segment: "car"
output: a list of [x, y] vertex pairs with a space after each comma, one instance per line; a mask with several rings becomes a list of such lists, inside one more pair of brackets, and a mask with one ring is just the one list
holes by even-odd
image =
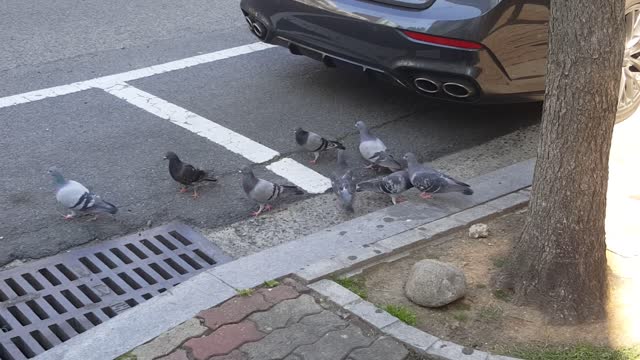
[[[493, 103], [531, 101], [540, 101], [544, 98], [546, 63], [548, 44], [549, 0], [241, 0], [241, 9], [253, 34], [265, 42], [286, 47], [292, 54], [309, 56], [322, 62], [329, 67], [348, 66], [373, 76], [380, 75], [420, 94], [438, 99], [472, 103]], [[618, 120], [631, 116], [640, 103], [640, 0], [626, 0], [626, 47], [619, 97]]]

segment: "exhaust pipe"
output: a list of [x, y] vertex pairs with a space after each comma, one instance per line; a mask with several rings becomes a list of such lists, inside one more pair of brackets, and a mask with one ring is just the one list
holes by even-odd
[[259, 20], [252, 18], [249, 16], [245, 16], [245, 19], [249, 25], [250, 29], [251, 32], [257, 37], [261, 40], [265, 40], [267, 36], [268, 30], [267, 32], [267, 27]]
[[475, 93], [474, 89], [466, 85], [458, 83], [452, 82], [446, 82], [442, 87], [443, 91], [448, 95], [457, 98], [467, 98], [471, 96]]
[[414, 79], [414, 85], [421, 91], [426, 92], [424, 93], [434, 94], [440, 91], [441, 89], [441, 83], [435, 80], [434, 80], [427, 78], [422, 77]]

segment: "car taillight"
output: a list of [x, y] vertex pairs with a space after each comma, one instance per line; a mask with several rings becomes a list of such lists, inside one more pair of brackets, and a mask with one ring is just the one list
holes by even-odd
[[431, 35], [410, 31], [402, 31], [405, 35], [414, 40], [422, 42], [431, 44], [447, 46], [457, 48], [469, 50], [475, 50], [482, 49], [483, 45], [475, 42], [455, 39]]

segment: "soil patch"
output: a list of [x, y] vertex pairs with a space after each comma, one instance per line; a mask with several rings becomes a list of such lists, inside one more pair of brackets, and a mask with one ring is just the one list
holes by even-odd
[[[364, 283], [369, 301], [381, 307], [388, 305], [404, 305], [416, 313], [416, 327], [436, 336], [462, 345], [497, 353], [510, 352], [509, 349], [534, 346], [550, 347], [562, 347], [583, 344], [612, 347], [623, 347], [637, 345], [629, 342], [622, 331], [614, 331], [619, 327], [610, 320], [574, 326], [556, 326], [547, 324], [542, 313], [533, 308], [517, 306], [511, 303], [509, 293], [494, 290], [489, 286], [491, 275], [503, 266], [513, 240], [520, 236], [527, 210], [520, 210], [487, 222], [491, 234], [486, 239], [470, 239], [466, 229], [444, 237], [411, 252], [409, 256], [390, 263], [381, 264], [366, 270], [356, 278]], [[465, 298], [441, 308], [433, 309], [421, 307], [410, 302], [404, 295], [404, 285], [413, 263], [426, 258], [448, 262], [463, 269], [467, 279], [468, 293]], [[612, 270], [610, 280], [613, 289], [623, 286], [627, 278], [618, 276]]]

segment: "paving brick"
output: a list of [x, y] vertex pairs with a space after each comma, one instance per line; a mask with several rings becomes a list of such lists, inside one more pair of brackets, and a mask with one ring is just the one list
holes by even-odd
[[252, 295], [247, 297], [241, 296], [234, 297], [218, 307], [203, 311], [197, 315], [202, 318], [206, 326], [214, 330], [220, 327], [220, 326], [232, 323], [236, 323], [242, 320], [253, 312], [267, 310], [273, 305], [265, 300], [262, 294], [255, 293]]
[[359, 347], [369, 346], [373, 342], [373, 338], [366, 337], [358, 327], [354, 325], [350, 325], [346, 329], [329, 332], [316, 342], [312, 344], [299, 347], [294, 353], [306, 360], [317, 360], [342, 359], [352, 351]]
[[207, 360], [245, 360], [247, 356], [238, 350], [235, 350], [230, 353], [226, 355], [216, 356], [212, 357]]
[[305, 317], [298, 323], [286, 328], [275, 330], [263, 338], [260, 342], [245, 344], [239, 350], [246, 354], [248, 360], [258, 360], [281, 359], [290, 354], [293, 350], [302, 345], [311, 344], [318, 340], [329, 331], [342, 329], [347, 326], [347, 323], [336, 315], [328, 311], [323, 311], [322, 313]]
[[389, 337], [381, 337], [368, 347], [354, 350], [349, 356], [347, 360], [404, 360], [408, 357], [409, 353], [405, 347], [395, 340]]
[[184, 347], [191, 350], [193, 357], [197, 360], [204, 360], [213, 356], [226, 354], [246, 343], [256, 341], [264, 337], [264, 334], [258, 331], [254, 323], [249, 321], [243, 321], [243, 323], [227, 325], [221, 327], [209, 335], [204, 337], [191, 339], [184, 344]]
[[321, 295], [327, 297], [331, 301], [340, 306], [344, 306], [350, 303], [361, 300], [359, 299], [361, 298], [352, 292], [331, 280], [322, 280], [309, 285], [309, 287], [317, 292]]
[[319, 306], [311, 296], [304, 294], [297, 298], [283, 301], [273, 307], [269, 311], [253, 313], [248, 319], [254, 322], [259, 330], [263, 332], [268, 333], [275, 329], [279, 329], [297, 322], [303, 317], [308, 315], [317, 314], [323, 311], [323, 308]]
[[169, 354], [173, 350], [177, 348], [188, 339], [202, 334], [208, 329], [200, 324], [199, 319], [192, 319], [172, 329], [146, 344], [139, 347], [132, 351], [132, 354], [135, 355], [137, 360], [151, 360], [161, 356]]
[[309, 288], [303, 284], [303, 283], [292, 278], [286, 278], [281, 281], [282, 285], [287, 285], [293, 287], [297, 292], [301, 293], [308, 292]]
[[439, 340], [426, 350], [426, 355], [436, 359], [449, 360], [488, 360], [489, 354], [481, 351], [475, 350], [471, 348], [465, 348], [457, 344], [447, 341]]
[[398, 319], [383, 310], [378, 308], [372, 304], [368, 302], [364, 301], [359, 301], [345, 306], [345, 309], [352, 313], [373, 326], [378, 328], [382, 328], [389, 325], [399, 321]]
[[[166, 356], [160, 358], [157, 360], [189, 360], [187, 354], [185, 350], [180, 349]], [[136, 360], [138, 359], [137, 357]]]
[[381, 329], [383, 332], [404, 343], [414, 348], [425, 351], [432, 345], [438, 341], [439, 339], [414, 327], [405, 324], [401, 322], [397, 322]]
[[257, 291], [263, 295], [265, 300], [269, 303], [276, 304], [284, 300], [292, 299], [298, 297], [300, 294], [294, 289], [296, 288], [286, 285], [279, 285], [273, 288], [263, 288]]

